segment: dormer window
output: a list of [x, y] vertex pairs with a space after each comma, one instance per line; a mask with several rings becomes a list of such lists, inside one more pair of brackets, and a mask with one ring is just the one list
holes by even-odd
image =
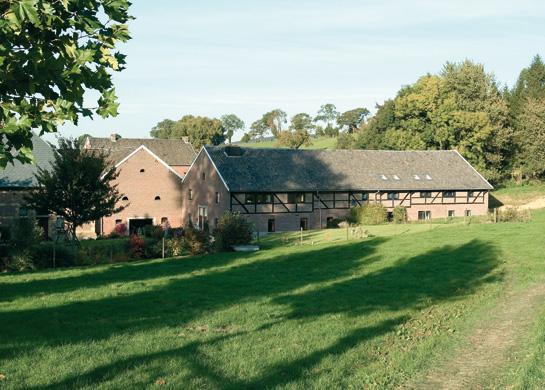
[[127, 196], [123, 196], [121, 200], [124, 201], [128, 201], [129, 200]]
[[145, 171], [144, 167], [143, 169], [142, 167], [140, 170], [140, 173], [144, 173]]
[[155, 196], [154, 200], [156, 201], [160, 201], [161, 199], [161, 197], [159, 196]]

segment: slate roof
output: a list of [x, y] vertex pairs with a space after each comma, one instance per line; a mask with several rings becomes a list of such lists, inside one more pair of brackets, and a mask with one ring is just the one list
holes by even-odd
[[92, 149], [104, 150], [108, 152], [112, 160], [116, 164], [126, 157], [137, 148], [142, 145], [146, 146], [150, 150], [170, 166], [191, 165], [195, 157], [196, 153], [191, 145], [180, 139], [169, 139], [121, 138], [114, 142], [108, 138], [88, 137], [88, 146]]
[[[268, 149], [229, 147], [207, 147], [205, 148], [230, 190], [234, 192], [304, 191], [361, 190], [373, 191], [384, 190], [478, 190], [493, 189], [490, 184], [456, 151], [397, 151], [375, 150], [308, 150]], [[227, 156], [226, 151], [230, 154], [242, 154], [239, 156]]]
[[33, 147], [33, 153], [35, 160], [35, 164], [24, 164], [18, 161], [14, 161], [13, 164], [9, 163], [4, 170], [0, 169], [0, 188], [33, 188], [37, 186], [37, 182], [34, 176], [38, 169], [38, 167], [45, 169], [49, 168], [54, 158], [54, 152], [51, 146], [34, 133], [32, 137]]

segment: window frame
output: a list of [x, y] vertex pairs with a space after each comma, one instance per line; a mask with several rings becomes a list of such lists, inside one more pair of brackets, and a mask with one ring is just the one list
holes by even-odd
[[442, 191], [442, 197], [445, 198], [455, 198], [456, 196], [456, 191], [450, 190], [444, 190], [446, 191]]
[[420, 191], [420, 198], [432, 198], [432, 191]]
[[399, 192], [387, 192], [387, 200], [399, 200]]

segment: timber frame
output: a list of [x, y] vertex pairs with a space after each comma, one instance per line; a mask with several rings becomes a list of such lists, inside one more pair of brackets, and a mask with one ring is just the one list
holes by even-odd
[[[246, 214], [270, 214], [289, 213], [294, 214], [311, 213], [317, 210], [344, 209], [349, 209], [356, 206], [361, 206], [368, 203], [380, 203], [387, 208], [393, 208], [397, 206], [407, 207], [429, 205], [481, 204], [485, 203], [488, 190], [430, 190], [382, 190], [372, 191], [366, 190], [324, 191], [279, 191], [275, 192], [259, 191], [230, 192], [230, 211], [236, 211]], [[288, 194], [305, 194], [304, 202], [287, 202]], [[257, 202], [257, 194], [269, 196], [270, 202], [262, 203]], [[387, 193], [399, 193], [399, 197], [395, 199], [387, 199]], [[247, 193], [253, 195], [254, 202], [247, 203], [246, 198]], [[421, 192], [430, 192], [432, 197], [420, 197]], [[450, 197], [443, 196], [446, 191], [454, 192], [454, 196]]]

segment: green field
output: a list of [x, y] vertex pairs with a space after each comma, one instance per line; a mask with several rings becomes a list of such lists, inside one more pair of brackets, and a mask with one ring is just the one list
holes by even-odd
[[519, 206], [523, 204], [531, 202], [537, 199], [545, 197], [545, 182], [532, 182], [519, 185], [521, 184], [507, 183], [506, 185], [498, 187], [491, 194], [503, 204], [515, 206]]
[[368, 228], [373, 236], [362, 240], [346, 238], [346, 231], [338, 229], [304, 233], [302, 245], [300, 234], [277, 234], [259, 240], [263, 250], [248, 254], [228, 253], [194, 257], [62, 270], [0, 275], [0, 388], [41, 389], [74, 388], [100, 389], [105, 388], [384, 388], [433, 386], [433, 380], [450, 383], [462, 380], [472, 388], [487, 387], [539, 388], [545, 381], [545, 300], [544, 283], [545, 212], [535, 212], [532, 222], [496, 224], [474, 223], [387, 225]]
[[[319, 137], [315, 138], [312, 138], [312, 145], [304, 146], [300, 149], [335, 149], [336, 145], [336, 138], [326, 137]], [[278, 145], [276, 140], [266, 140], [260, 141], [256, 140], [248, 143], [237, 142], [234, 144], [244, 147], [267, 148], [275, 148], [282, 147]]]

